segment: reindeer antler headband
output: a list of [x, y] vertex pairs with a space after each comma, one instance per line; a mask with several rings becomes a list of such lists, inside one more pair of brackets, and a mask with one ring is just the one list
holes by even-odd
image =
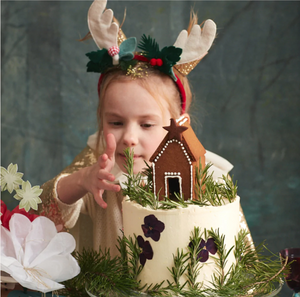
[[90, 33], [100, 50], [86, 54], [90, 60], [87, 65], [87, 71], [101, 73], [98, 85], [98, 91], [100, 91], [100, 86], [103, 76], [107, 70], [113, 67], [118, 67], [129, 72], [138, 61], [148, 62], [152, 66], [172, 77], [178, 87], [181, 95], [182, 107], [182, 113], [185, 113], [186, 97], [184, 88], [180, 80], [173, 72], [173, 66], [183, 75], [188, 75], [198, 63], [208, 52], [212, 44], [216, 34], [216, 24], [211, 20], [206, 20], [202, 28], [198, 25], [194, 25], [189, 33], [185, 30], [181, 31], [176, 41], [173, 46], [165, 47], [160, 51], [158, 45], [155, 40], [150, 37], [143, 36], [138, 48], [142, 50], [137, 54], [136, 49], [137, 43], [136, 38], [132, 37], [127, 39], [117, 23], [113, 22], [113, 11], [110, 9], [106, 9], [107, 0], [94, 0], [88, 12], [88, 24]]

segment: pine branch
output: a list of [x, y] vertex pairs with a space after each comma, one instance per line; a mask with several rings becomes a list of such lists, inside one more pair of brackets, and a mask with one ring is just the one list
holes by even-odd
[[141, 40], [138, 46], [138, 48], [142, 50], [146, 55], [149, 58], [147, 59], [155, 58], [160, 51], [159, 52], [159, 47], [157, 42], [149, 36], [147, 37], [144, 33], [141, 38]]

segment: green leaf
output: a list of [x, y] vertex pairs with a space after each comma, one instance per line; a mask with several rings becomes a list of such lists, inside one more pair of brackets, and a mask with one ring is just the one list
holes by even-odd
[[168, 62], [168, 64], [173, 66], [174, 65], [180, 60], [180, 56], [182, 52], [182, 50], [181, 48], [177, 48], [173, 46], [168, 46], [170, 47], [164, 47], [161, 52], [163, 59], [164, 60]]
[[136, 48], [137, 42], [135, 37], [131, 37], [122, 42], [120, 46], [120, 50], [119, 54], [120, 60], [127, 61], [129, 61], [133, 59], [135, 50]]
[[159, 46], [157, 42], [149, 36], [147, 38], [145, 34], [143, 34], [142, 38], [141, 36], [141, 41], [137, 48], [139, 48], [144, 52], [145, 56], [149, 59], [155, 58], [159, 58], [160, 56]]
[[106, 55], [107, 51], [106, 49], [101, 49], [103, 50], [94, 51], [86, 54], [87, 58], [88, 56], [90, 60], [91, 61], [95, 63], [101, 63], [103, 59], [104, 57], [105, 59], [105, 53]]
[[96, 52], [91, 52], [86, 54], [87, 58], [88, 56], [90, 60], [87, 64], [87, 72], [92, 72], [101, 73], [108, 69], [108, 68], [113, 66], [111, 57], [106, 49], [101, 49], [103, 50], [99, 50]]

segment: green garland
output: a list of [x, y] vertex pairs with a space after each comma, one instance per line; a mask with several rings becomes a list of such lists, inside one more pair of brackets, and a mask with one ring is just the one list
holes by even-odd
[[[119, 61], [118, 65], [113, 65], [113, 61], [111, 56], [109, 55], [108, 50], [104, 48], [100, 50], [90, 52], [85, 55], [91, 60], [87, 63], [87, 72], [104, 73], [109, 69], [114, 67], [118, 67], [124, 71], [128, 71], [129, 70], [136, 65], [138, 61], [134, 59], [134, 55], [136, 47], [136, 38], [128, 38], [120, 44]], [[176, 81], [177, 79], [173, 71], [173, 66], [180, 60], [180, 56], [182, 53], [182, 49], [172, 46], [164, 47], [160, 52], [158, 43], [153, 39], [149, 36], [143, 35], [140, 42], [138, 47], [143, 51], [137, 54], [141, 55], [147, 58], [152, 66], [155, 67], [165, 74], [169, 75]], [[160, 60], [161, 64], [154, 65], [151, 62], [152, 59], [156, 60]]]

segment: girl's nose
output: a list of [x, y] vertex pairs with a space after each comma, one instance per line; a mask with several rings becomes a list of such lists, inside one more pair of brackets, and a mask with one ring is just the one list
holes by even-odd
[[137, 145], [138, 141], [138, 137], [136, 132], [133, 128], [129, 128], [124, 131], [123, 140], [124, 145], [128, 146], [126, 147], [131, 147]]

